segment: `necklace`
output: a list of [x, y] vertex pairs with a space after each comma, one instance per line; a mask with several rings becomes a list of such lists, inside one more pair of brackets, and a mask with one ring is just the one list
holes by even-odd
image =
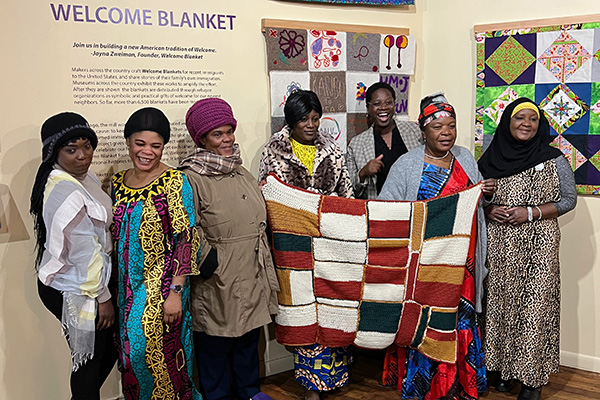
[[450, 153], [449, 150], [442, 156], [436, 157], [437, 156], [430, 155], [425, 152], [425, 156], [431, 159], [437, 160], [441, 160], [447, 157], [449, 154]]

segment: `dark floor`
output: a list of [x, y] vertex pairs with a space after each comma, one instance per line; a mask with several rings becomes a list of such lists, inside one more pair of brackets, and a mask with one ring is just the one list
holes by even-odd
[[[401, 399], [401, 394], [392, 388], [382, 387], [379, 382], [383, 357], [383, 352], [362, 352], [357, 358], [352, 371], [350, 383], [347, 387], [321, 395], [323, 400], [362, 399]], [[561, 367], [560, 372], [551, 376], [549, 384], [542, 389], [542, 400], [554, 399], [559, 400], [579, 400], [600, 399], [600, 374], [583, 371], [567, 367]], [[296, 383], [292, 371], [288, 371], [280, 374], [265, 378], [261, 387], [262, 391], [271, 396], [274, 400], [299, 399], [303, 398], [304, 389]], [[499, 400], [516, 399], [520, 388], [516, 386], [511, 393], [499, 393], [492, 388], [480, 398], [488, 400]]]

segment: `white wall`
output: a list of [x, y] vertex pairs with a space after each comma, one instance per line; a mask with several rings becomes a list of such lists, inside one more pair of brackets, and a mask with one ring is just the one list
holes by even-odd
[[[73, 106], [67, 89], [72, 85], [61, 68], [77, 61], [64, 46], [65, 41], [104, 37], [106, 41], [166, 41], [172, 44], [193, 42], [213, 44], [221, 49], [218, 65], [227, 71], [226, 82], [219, 92], [231, 103], [238, 121], [237, 137], [246, 167], [256, 174], [261, 150], [269, 135], [268, 81], [264, 40], [260, 29], [262, 18], [285, 19], [410, 28], [413, 35], [423, 37], [420, 6], [402, 7], [358, 7], [306, 4], [273, 0], [248, 0], [206, 1], [174, 0], [167, 2], [154, 0], [126, 2], [90, 0], [78, 4], [96, 6], [183, 10], [237, 15], [234, 32], [228, 33], [200, 30], [195, 32], [184, 29], [163, 29], [159, 31], [151, 27], [134, 30], [124, 26], [109, 27], [82, 23], [58, 24], [50, 19], [49, 3], [5, 0], [0, 9], [0, 31], [1, 49], [0, 76], [2, 81], [0, 140], [0, 184], [10, 188], [10, 194], [4, 193], [0, 185], [0, 199], [5, 203], [13, 196], [12, 213], [23, 221], [22, 229], [8, 242], [0, 229], [0, 399], [12, 400], [31, 399], [66, 399], [69, 395], [68, 381], [70, 361], [66, 344], [60, 333], [59, 324], [38, 300], [33, 269], [33, 243], [32, 221], [28, 214], [29, 195], [41, 154], [39, 135], [40, 124], [50, 115], [65, 110], [79, 112], [91, 119], [124, 121], [137, 107], [92, 109]], [[412, 83], [409, 113], [415, 119], [422, 77], [418, 71]], [[109, 399], [119, 395], [116, 374], [105, 385], [102, 398]], [[164, 108], [169, 117], [183, 119], [188, 106]], [[422, 65], [422, 57], [418, 54], [417, 65]]]
[[[48, 17], [48, 3], [40, 3], [5, 0], [0, 11], [1, 64], [0, 75], [2, 81], [0, 140], [0, 184], [10, 188], [13, 203], [9, 204], [25, 224], [11, 242], [0, 240], [0, 398], [9, 400], [32, 399], [68, 399], [69, 352], [56, 321], [42, 306], [37, 295], [32, 264], [33, 245], [31, 220], [28, 214], [28, 198], [40, 156], [39, 127], [47, 116], [67, 109], [85, 114], [87, 110], [72, 106], [68, 98], [55, 96], [58, 89], [71, 83], [56, 78], [53, 67], [65, 55], [56, 51], [59, 41], [78, 33], [79, 26], [63, 27], [59, 36]], [[484, 0], [416, 0], [417, 5], [408, 7], [374, 7], [311, 5], [275, 0], [247, 0], [209, 1], [173, 0], [167, 4], [170, 9], [198, 9], [202, 11], [237, 15], [231, 50], [219, 55], [229, 74], [221, 93], [233, 106], [239, 125], [237, 134], [245, 164], [251, 171], [257, 172], [261, 147], [269, 136], [269, 111], [264, 41], [260, 28], [261, 18], [287, 19], [398, 27], [408, 27], [418, 40], [416, 73], [411, 82], [409, 113], [412, 119], [417, 119], [419, 97], [443, 89], [458, 111], [459, 144], [473, 149], [474, 130], [475, 46], [472, 25], [510, 21], [600, 13], [600, 3], [592, 1], [578, 2], [576, 7], [561, 0], [500, 1]], [[561, 218], [563, 238], [561, 252], [563, 279], [562, 344], [563, 364], [600, 372], [600, 341], [597, 334], [600, 322], [600, 312], [595, 290], [600, 284], [600, 274], [596, 250], [600, 241], [599, 223], [591, 217], [600, 211], [600, 198], [580, 196], [577, 210]], [[103, 399], [114, 398], [118, 393], [118, 382], [115, 374], [104, 387]], [[165, 8], [165, 3], [155, 0], [129, 2], [128, 7]], [[189, 40], [190, 32], [163, 30], [170, 40], [175, 41], [182, 36]], [[131, 31], [115, 28], [111, 35], [115, 40], [129, 37]], [[218, 36], [200, 30], [197, 41], [218, 40]], [[186, 108], [170, 108], [168, 115], [182, 118]], [[105, 3], [91, 0], [83, 4], [113, 6], [120, 2]], [[123, 122], [132, 109], [115, 111]], [[0, 185], [0, 198], [4, 207], [9, 199]]]
[[[473, 149], [475, 90], [475, 65], [476, 59], [473, 27], [475, 25], [548, 18], [553, 18], [593, 14], [600, 14], [600, 2], [593, 1], [533, 0], [528, 1], [514, 0], [495, 1], [491, 0], [427, 0], [423, 6], [423, 43], [420, 47], [423, 53], [421, 81], [423, 95], [443, 89], [449, 100], [456, 108], [458, 116], [458, 144]], [[561, 257], [562, 280], [561, 347], [561, 364], [600, 372], [600, 306], [597, 293], [600, 283], [600, 267], [597, 250], [600, 243], [600, 220], [596, 217], [600, 212], [600, 198], [593, 196], [579, 196], [577, 209], [559, 219], [562, 232]]]

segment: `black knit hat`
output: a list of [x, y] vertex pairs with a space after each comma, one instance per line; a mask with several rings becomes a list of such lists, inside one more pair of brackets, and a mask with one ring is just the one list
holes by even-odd
[[143, 108], [136, 111], [130, 116], [124, 127], [124, 137], [127, 138], [136, 132], [147, 131], [155, 132], [163, 138], [165, 144], [169, 143], [170, 135], [170, 124], [168, 119], [162, 111], [152, 107], [146, 107], [148, 108]]
[[63, 112], [47, 119], [43, 124], [41, 130], [41, 137], [43, 145], [42, 154], [42, 161], [46, 162], [54, 160], [57, 152], [64, 144], [69, 142], [74, 139], [81, 137], [88, 139], [94, 149], [97, 147], [98, 139], [96, 134], [89, 125], [86, 119], [77, 113], [69, 112]]

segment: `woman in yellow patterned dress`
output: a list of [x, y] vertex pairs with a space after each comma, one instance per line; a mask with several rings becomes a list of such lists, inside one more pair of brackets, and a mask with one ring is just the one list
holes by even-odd
[[118, 301], [119, 309], [120, 350], [119, 356], [123, 390], [126, 399], [181, 400], [201, 400], [192, 380], [192, 331], [189, 307], [189, 287], [187, 275], [198, 273], [197, 263], [200, 247], [198, 233], [190, 227], [195, 227], [195, 214], [190, 184], [182, 173], [162, 163], [161, 158], [164, 147], [170, 136], [170, 124], [165, 115], [156, 108], [144, 108], [133, 113], [125, 125], [124, 133], [133, 168], [119, 172], [113, 178], [112, 187], [114, 219], [113, 235], [117, 254], [119, 285]]

